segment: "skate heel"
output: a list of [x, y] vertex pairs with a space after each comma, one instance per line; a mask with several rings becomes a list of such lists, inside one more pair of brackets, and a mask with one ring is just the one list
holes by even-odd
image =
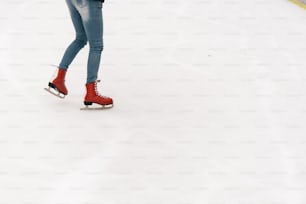
[[60, 94], [64, 96], [65, 96], [68, 94], [64, 92], [59, 89], [54, 83], [50, 82], [48, 84], [49, 88], [51, 88], [58, 92], [58, 94]]
[[90, 102], [84, 101], [84, 104], [85, 106], [92, 105], [92, 102]]
[[53, 83], [49, 82], [48, 86], [54, 89], [58, 89], [57, 88]]
[[48, 84], [48, 88], [45, 88], [43, 89], [50, 93], [62, 99], [64, 99], [66, 95], [67, 94], [62, 93], [64, 92], [59, 91], [55, 84], [54, 84], [50, 82]]

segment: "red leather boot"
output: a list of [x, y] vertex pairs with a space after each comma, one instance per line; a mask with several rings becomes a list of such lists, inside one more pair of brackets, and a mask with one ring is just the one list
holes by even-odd
[[[65, 85], [65, 76], [67, 71], [68, 70], [59, 68], [56, 76], [48, 85], [49, 87], [47, 91], [48, 91], [53, 94], [61, 98], [64, 98], [68, 93], [68, 91]], [[51, 88], [58, 92], [59, 93], [55, 93], [50, 90], [50, 88]]]
[[109, 108], [113, 107], [113, 102], [112, 98], [100, 95], [97, 89], [97, 82], [101, 82], [99, 81], [94, 81], [96, 82], [87, 83], [86, 86], [86, 95], [84, 100], [84, 104], [87, 108], [90, 104], [91, 106], [93, 103], [97, 104], [102, 105], [103, 108]]

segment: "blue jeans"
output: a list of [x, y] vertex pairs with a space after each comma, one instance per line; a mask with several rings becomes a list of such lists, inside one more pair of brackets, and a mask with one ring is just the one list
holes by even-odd
[[70, 14], [76, 34], [75, 40], [67, 48], [61, 61], [59, 67], [63, 69], [67, 69], [74, 59], [79, 51], [89, 42], [90, 47], [87, 65], [87, 83], [93, 82], [97, 80], [98, 72], [101, 59], [101, 55], [103, 48], [103, 29], [102, 6], [102, 2], [94, 0], [66, 0], [70, 13]]

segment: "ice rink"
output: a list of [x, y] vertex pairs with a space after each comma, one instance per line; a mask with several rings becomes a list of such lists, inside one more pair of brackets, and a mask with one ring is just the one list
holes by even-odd
[[65, 49], [74, 37], [74, 32], [65, 3], [61, 0], [1, 0], [0, 8], [0, 204], [306, 204], [306, 198], [306, 11], [285, 0], [157, 0], [153, 1], [127, 0], [106, 0], [103, 6], [104, 18], [104, 48], [99, 77], [102, 82], [98, 86], [102, 94], [113, 97], [115, 105], [113, 109], [101, 111], [82, 111], [85, 86], [88, 46], [81, 51], [70, 68], [67, 77], [68, 95], [63, 101], [43, 91], [55, 70], [53, 66], [58, 64]]

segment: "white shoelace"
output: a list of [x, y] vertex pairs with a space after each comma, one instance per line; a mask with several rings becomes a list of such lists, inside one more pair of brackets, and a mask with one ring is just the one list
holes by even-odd
[[101, 82], [101, 80], [96, 80], [95, 85], [95, 91], [96, 95], [101, 96], [99, 97], [108, 98], [105, 96], [101, 95], [98, 91], [98, 89], [97, 84]]

